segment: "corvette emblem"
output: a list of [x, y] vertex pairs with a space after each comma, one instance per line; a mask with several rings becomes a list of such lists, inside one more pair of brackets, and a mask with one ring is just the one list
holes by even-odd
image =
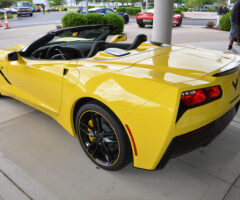
[[233, 80], [232, 82], [233, 86], [235, 89], [236, 91], [238, 84], [238, 78], [236, 81], [236, 84]]

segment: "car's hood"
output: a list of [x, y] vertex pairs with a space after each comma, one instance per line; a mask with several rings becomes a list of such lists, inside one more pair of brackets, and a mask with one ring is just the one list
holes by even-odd
[[130, 75], [137, 76], [144, 78], [153, 79], [157, 81], [165, 81], [168, 79], [173, 82], [179, 81], [182, 82], [188, 81], [196, 79], [201, 79], [203, 76], [219, 72], [221, 68], [232, 63], [235, 59], [236, 55], [231, 54], [213, 50], [175, 46], [166, 46], [168, 47], [153, 50], [146, 54], [150, 54], [149, 57], [145, 56], [144, 58], [128, 68], [123, 69], [122, 72], [126, 73]]

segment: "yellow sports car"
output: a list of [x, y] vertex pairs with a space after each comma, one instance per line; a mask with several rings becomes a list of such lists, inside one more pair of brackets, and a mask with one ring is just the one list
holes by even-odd
[[59, 123], [72, 135], [78, 138], [82, 147], [91, 160], [102, 168], [109, 170], [119, 170], [127, 164], [133, 162], [134, 167], [150, 170], [164, 168], [169, 159], [208, 144], [228, 125], [238, 111], [240, 100], [240, 56], [216, 51], [180, 46], [174, 46], [148, 41], [146, 35], [138, 35], [132, 44], [118, 42], [126, 39], [126, 35], [117, 35], [110, 40], [106, 39], [116, 27], [112, 25], [91, 25], [51, 31], [41, 38], [27, 46], [16, 46], [7, 50], [0, 50], [0, 93], [17, 99], [49, 115]]

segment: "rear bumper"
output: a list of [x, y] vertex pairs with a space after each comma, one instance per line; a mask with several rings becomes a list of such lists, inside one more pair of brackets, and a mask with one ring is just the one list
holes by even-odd
[[[137, 24], [142, 24], [149, 25], [153, 25], [153, 20], [150, 22], [143, 22], [143, 19], [137, 19]], [[151, 19], [150, 18], [150, 20], [151, 20]]]
[[239, 108], [240, 102], [240, 100], [234, 107], [222, 116], [213, 122], [201, 128], [180, 136], [175, 137], [170, 144], [167, 149], [164, 155], [158, 165], [156, 169], [160, 169], [164, 168], [170, 159], [171, 158], [179, 156], [186, 153], [194, 150], [200, 147], [204, 146], [208, 144], [217, 136], [223, 131], [232, 120], [236, 114]]

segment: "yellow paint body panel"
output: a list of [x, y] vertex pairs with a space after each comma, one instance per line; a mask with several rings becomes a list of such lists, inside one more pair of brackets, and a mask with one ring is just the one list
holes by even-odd
[[[238, 56], [222, 52], [174, 46], [159, 47], [145, 42], [137, 49], [131, 50], [129, 55], [118, 58], [100, 51], [94, 58], [67, 61], [35, 60], [23, 58], [13, 62], [7, 61], [7, 55], [12, 51], [0, 50], [0, 67], [12, 85], [8, 84], [0, 75], [0, 92], [4, 95], [13, 97], [51, 116], [63, 126], [71, 135], [76, 136], [74, 128], [74, 109], [77, 102], [82, 99], [87, 98], [95, 99], [103, 103], [114, 112], [124, 126], [127, 124], [130, 128], [136, 144], [138, 155], [133, 154], [135, 167], [151, 170], [155, 169], [173, 138], [207, 125], [221, 116], [233, 107], [239, 101], [240, 97], [236, 98], [234, 102], [228, 103], [240, 93], [240, 85], [236, 91], [231, 85], [233, 80], [240, 77], [240, 71], [221, 77], [213, 77], [212, 75], [222, 70], [225, 66], [236, 65], [240, 60]], [[176, 122], [180, 99], [182, 92], [216, 85], [222, 85], [223, 97], [213, 102], [189, 110]]]

